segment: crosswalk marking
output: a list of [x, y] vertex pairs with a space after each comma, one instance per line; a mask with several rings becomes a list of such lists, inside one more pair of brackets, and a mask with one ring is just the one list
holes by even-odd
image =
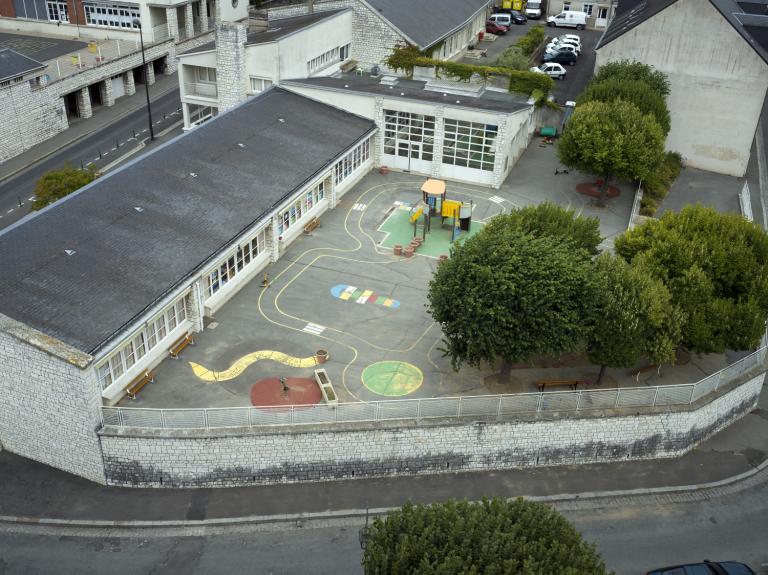
[[357, 203], [351, 208], [354, 210], [360, 211], [364, 211], [367, 206], [367, 204]]
[[312, 323], [308, 323], [302, 330], [303, 331], [311, 334], [318, 335], [322, 333], [325, 329], [325, 326], [320, 325]]
[[488, 199], [491, 201], [498, 204], [502, 203], [504, 200], [505, 199], [498, 196], [493, 196]]

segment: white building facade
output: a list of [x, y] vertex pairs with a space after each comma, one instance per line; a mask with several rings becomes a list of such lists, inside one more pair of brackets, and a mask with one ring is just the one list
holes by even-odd
[[616, 0], [547, 0], [547, 15], [551, 16], [559, 14], [564, 11], [570, 10], [584, 12], [587, 14], [587, 26], [591, 28], [605, 29], [615, 13], [617, 2]]

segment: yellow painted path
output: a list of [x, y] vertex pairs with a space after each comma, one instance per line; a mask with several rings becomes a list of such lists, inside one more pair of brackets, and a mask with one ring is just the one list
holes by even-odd
[[226, 371], [213, 371], [199, 364], [192, 362], [188, 362], [195, 376], [202, 380], [210, 383], [230, 380], [235, 378], [245, 371], [252, 364], [261, 360], [269, 360], [284, 364], [290, 367], [301, 368], [314, 367], [317, 363], [314, 356], [302, 358], [291, 356], [281, 352], [269, 350], [261, 350], [246, 355], [236, 360]]

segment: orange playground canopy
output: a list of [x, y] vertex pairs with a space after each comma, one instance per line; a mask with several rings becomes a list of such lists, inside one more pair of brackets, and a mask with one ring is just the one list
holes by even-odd
[[421, 186], [421, 191], [430, 196], [444, 196], [446, 188], [446, 184], [445, 181], [434, 179], [429, 179]]

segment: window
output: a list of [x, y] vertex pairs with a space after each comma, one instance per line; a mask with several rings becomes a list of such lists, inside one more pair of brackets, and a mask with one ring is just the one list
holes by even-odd
[[570, 11], [571, 9], [571, 3], [569, 2], [564, 2], [562, 11]]
[[197, 66], [193, 66], [195, 77], [197, 82], [210, 83], [216, 83], [216, 72], [215, 68], [201, 67]]
[[384, 154], [409, 156], [413, 158], [431, 162], [433, 158], [435, 122], [435, 117], [389, 110], [385, 110], [385, 129]]
[[468, 122], [445, 118], [445, 123], [443, 147], [443, 163], [453, 165], [488, 171], [493, 171], [495, 159], [494, 143], [499, 128], [495, 125]]
[[590, 3], [583, 3], [582, 6], [582, 11], [584, 12], [590, 17], [592, 16], [594, 5]]
[[140, 10], [138, 5], [94, 2], [83, 2], [84, 11], [87, 25], [104, 26], [117, 28], [140, 29], [140, 24], [134, 24], [134, 19], [140, 19]]
[[307, 62], [307, 66], [308, 74], [311, 74], [324, 68], [330, 65], [346, 58], [341, 56], [342, 50], [346, 49], [347, 57], [349, 52], [349, 44], [342, 47], [336, 47]]
[[69, 23], [68, 12], [68, 7], [66, 2], [61, 2], [53, 0], [48, 0], [46, 3], [48, 15], [48, 20], [52, 21]]
[[288, 229], [294, 225], [324, 198], [324, 194], [326, 183], [321, 182], [311, 189], [307, 191], [305, 195], [278, 214], [278, 234], [281, 235]]
[[272, 85], [272, 81], [266, 78], [250, 77], [250, 92], [256, 94], [254, 93], [259, 93], [267, 89]]
[[347, 178], [364, 163], [370, 158], [370, 137], [350, 152], [341, 160], [335, 164], [333, 173], [334, 179], [336, 186]]
[[346, 44], [346, 45], [340, 47], [339, 52], [339, 57], [341, 61], [345, 61], [349, 58], [350, 50], [350, 44]]
[[[215, 268], [208, 273], [206, 280], [206, 299], [215, 294], [222, 287], [240, 273], [263, 251], [265, 243], [264, 235], [264, 231], [262, 230], [247, 241], [239, 245], [234, 252], [226, 256], [225, 260]], [[181, 304], [176, 310], [177, 321], [180, 323], [186, 318], [186, 308]]]

